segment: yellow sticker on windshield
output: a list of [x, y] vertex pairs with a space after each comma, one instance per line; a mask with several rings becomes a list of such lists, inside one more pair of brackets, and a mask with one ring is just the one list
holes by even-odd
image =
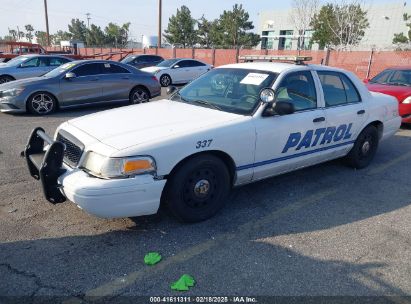
[[76, 65], [75, 63], [67, 63], [59, 67], [63, 70], [66, 70], [71, 68], [72, 67]]
[[259, 85], [269, 76], [269, 74], [255, 73], [249, 73], [247, 76], [242, 79], [240, 83], [242, 84]]

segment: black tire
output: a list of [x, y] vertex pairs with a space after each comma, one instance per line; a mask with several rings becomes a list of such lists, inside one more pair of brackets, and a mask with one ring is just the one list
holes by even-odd
[[45, 92], [38, 92], [33, 94], [28, 98], [27, 103], [27, 108], [29, 112], [35, 115], [47, 115], [55, 111], [57, 107], [57, 101], [55, 97], [49, 93]]
[[130, 92], [129, 99], [130, 104], [136, 104], [148, 102], [150, 97], [150, 93], [149, 92], [146, 88], [142, 87], [136, 87]]
[[15, 80], [13, 77], [7, 75], [3, 75], [1, 76], [0, 77], [0, 84], [1, 84]]
[[367, 167], [375, 156], [378, 146], [379, 137], [378, 136], [378, 131], [373, 125], [369, 125], [360, 133], [355, 142], [353, 147], [349, 153], [345, 158], [348, 165], [352, 167], [357, 169], [361, 169]]
[[165, 74], [160, 77], [160, 81], [159, 81], [161, 86], [163, 87], [167, 87], [171, 85], [172, 84], [172, 80], [170, 76], [167, 74]]
[[227, 167], [222, 160], [212, 155], [200, 155], [190, 159], [174, 172], [167, 184], [165, 200], [170, 210], [179, 221], [186, 222], [197, 222], [205, 220], [211, 217], [221, 209], [231, 189], [230, 176]]

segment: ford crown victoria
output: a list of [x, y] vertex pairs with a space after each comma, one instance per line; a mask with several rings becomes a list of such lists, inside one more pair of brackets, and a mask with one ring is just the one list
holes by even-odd
[[[178, 91], [174, 91], [168, 100], [114, 109], [70, 120], [59, 126], [52, 140], [41, 128], [33, 130], [24, 153], [31, 175], [40, 180], [47, 200], [53, 203], [60, 203], [68, 199], [93, 215], [108, 218], [137, 216], [157, 213], [161, 201], [167, 204], [174, 215], [182, 221], [192, 222], [204, 220], [215, 214], [224, 204], [231, 188], [330, 160], [344, 157], [348, 164], [359, 169], [369, 165], [377, 150], [379, 143], [396, 132], [401, 124], [397, 102], [393, 97], [377, 93], [370, 93], [361, 81], [351, 73], [343, 70], [317, 65], [282, 63], [256, 62], [222, 66], [208, 72]], [[116, 122], [107, 126], [107, 121]]]

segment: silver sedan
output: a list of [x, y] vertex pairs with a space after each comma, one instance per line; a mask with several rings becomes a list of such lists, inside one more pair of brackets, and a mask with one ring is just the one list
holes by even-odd
[[72, 59], [61, 56], [47, 55], [32, 55], [24, 55], [16, 57], [6, 63], [0, 64], [0, 84], [18, 79], [22, 79], [26, 78], [39, 76], [43, 75], [48, 72], [67, 62], [72, 61]]
[[24, 112], [28, 111], [37, 115], [46, 115], [59, 108], [66, 108], [101, 103], [127, 101], [132, 104], [145, 102], [161, 94], [161, 87], [156, 77], [148, 73], [140, 71], [130, 66], [118, 62], [101, 60], [80, 60], [67, 63], [40, 77], [29, 78], [0, 84], [0, 111], [11, 113]]

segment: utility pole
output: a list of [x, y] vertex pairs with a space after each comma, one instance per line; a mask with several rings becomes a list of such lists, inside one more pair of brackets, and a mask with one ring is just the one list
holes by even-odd
[[91, 14], [90, 13], [86, 13], [87, 19], [87, 26], [89, 30], [89, 22], [91, 18], [90, 16]]
[[48, 47], [50, 44], [50, 37], [49, 30], [48, 15], [47, 4], [47, 0], [44, 0], [45, 15], [46, 25], [47, 44]]
[[157, 47], [160, 48], [161, 48], [161, 44], [162, 30], [162, 0], [158, 0], [158, 6], [159, 4], [158, 11], [158, 40]]

